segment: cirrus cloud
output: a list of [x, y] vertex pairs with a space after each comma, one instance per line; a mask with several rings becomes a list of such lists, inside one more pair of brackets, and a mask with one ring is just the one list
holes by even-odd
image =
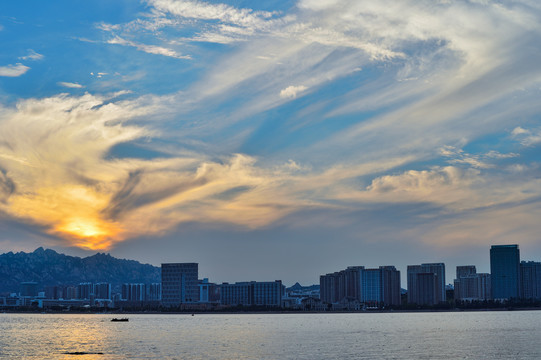
[[14, 65], [0, 66], [0, 76], [9, 77], [17, 77], [22, 75], [26, 73], [26, 72], [31, 68], [20, 63], [18, 63]]

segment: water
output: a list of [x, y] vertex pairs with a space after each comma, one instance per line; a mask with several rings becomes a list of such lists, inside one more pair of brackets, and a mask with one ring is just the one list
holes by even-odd
[[[37, 314], [0, 314], [0, 358], [5, 359], [258, 359], [496, 359], [541, 359], [541, 311], [514, 312], [393, 313], [327, 314], [296, 314], [158, 315], [129, 315], [129, 322], [109, 322], [114, 315]], [[104, 354], [70, 355], [65, 352], [83, 352]]]

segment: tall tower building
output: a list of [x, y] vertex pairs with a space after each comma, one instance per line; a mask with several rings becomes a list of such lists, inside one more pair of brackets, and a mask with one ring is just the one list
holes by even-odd
[[520, 257], [518, 245], [492, 245], [490, 251], [490, 261], [492, 289], [492, 297], [495, 299], [504, 299], [517, 298], [521, 295], [520, 286]]
[[522, 293], [521, 297], [525, 299], [541, 299], [541, 262], [526, 261], [522, 261], [520, 265], [520, 272]]
[[199, 301], [198, 272], [198, 263], [167, 263], [161, 265], [162, 289], [162, 304], [165, 306], [177, 306], [184, 303], [194, 303]]
[[401, 285], [400, 272], [393, 266], [379, 266], [382, 273], [383, 304], [388, 305], [401, 305]]
[[445, 283], [445, 263], [425, 263], [427, 264], [415, 265], [409, 265], [407, 268], [408, 294], [408, 302], [413, 303], [427, 305], [432, 305], [447, 301], [446, 300]]

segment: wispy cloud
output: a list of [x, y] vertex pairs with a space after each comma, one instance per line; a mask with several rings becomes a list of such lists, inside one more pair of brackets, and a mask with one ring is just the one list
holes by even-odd
[[152, 54], [162, 55], [179, 59], [191, 59], [190, 55], [182, 55], [171, 49], [159, 46], [142, 44], [127, 40], [117, 36], [112, 39], [108, 40], [107, 43], [135, 47], [137, 50]]
[[[21, 100], [15, 108], [2, 108], [0, 126], [0, 201], [4, 213], [46, 227], [48, 231], [83, 246], [101, 248], [140, 234], [161, 234], [189, 221], [224, 223], [250, 228], [265, 227], [298, 211], [317, 209], [369, 212], [376, 206], [387, 210], [419, 208], [417, 218], [430, 221], [415, 236], [434, 236], [438, 229], [446, 231], [449, 243], [466, 235], [459, 225], [480, 233], [472, 224], [476, 220], [491, 226], [490, 213], [501, 219], [515, 211], [514, 219], [527, 210], [539, 215], [539, 170], [520, 153], [523, 147], [495, 142], [478, 147], [469, 145], [495, 133], [531, 148], [541, 143], [541, 132], [532, 126], [539, 112], [541, 7], [533, 2], [404, 1], [302, 0], [285, 13], [253, 10], [215, 2], [150, 0], [145, 14], [125, 24], [98, 24], [109, 44], [134, 48], [142, 52], [183, 59], [197, 58], [198, 73], [190, 76], [180, 92], [158, 97], [144, 96], [127, 101], [100, 95], [68, 96]], [[113, 156], [115, 148], [127, 142], [137, 145], [158, 135], [164, 143], [145, 146], [167, 156], [144, 159]], [[497, 234], [516, 229], [509, 221], [502, 221]], [[211, 46], [198, 42], [213, 42], [227, 45]], [[170, 70], [173, 79], [179, 69]]]
[[26, 72], [31, 68], [20, 63], [18, 63], [14, 65], [0, 66], [0, 76], [9, 77], [17, 77], [22, 75], [26, 73]]
[[80, 84], [76, 83], [68, 82], [58, 82], [58, 85], [69, 88], [84, 88], [84, 86]]
[[40, 54], [35, 51], [31, 49], [28, 50], [28, 55], [20, 57], [19, 58], [19, 59], [24, 60], [34, 60], [34, 61], [38, 60], [42, 60], [44, 57], [44, 55]]
[[520, 127], [516, 127], [511, 133], [512, 137], [517, 140], [522, 144], [526, 146], [530, 146], [535, 145], [541, 143], [541, 129], [535, 129], [531, 130]]

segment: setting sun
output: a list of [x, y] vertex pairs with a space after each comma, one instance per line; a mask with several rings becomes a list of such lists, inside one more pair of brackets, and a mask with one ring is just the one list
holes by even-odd
[[120, 231], [117, 226], [97, 219], [83, 218], [70, 218], [55, 228], [55, 232], [64, 237], [75, 238], [76, 245], [93, 250], [104, 250], [109, 248]]

